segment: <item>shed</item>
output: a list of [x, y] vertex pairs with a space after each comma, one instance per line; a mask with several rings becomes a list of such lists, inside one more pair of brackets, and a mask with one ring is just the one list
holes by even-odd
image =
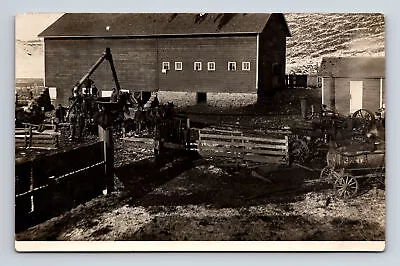
[[340, 113], [346, 115], [351, 114], [357, 110], [362, 109], [366, 109], [372, 112], [376, 112], [380, 108], [384, 107], [385, 103], [385, 57], [325, 57], [322, 60], [318, 73], [322, 80], [322, 103], [329, 107], [334, 108]]
[[[58, 103], [67, 104], [73, 86], [89, 69], [107, 47], [111, 48], [115, 66], [121, 86], [133, 92], [152, 93], [157, 92], [160, 101], [173, 101], [178, 105], [188, 105], [204, 102], [217, 105], [250, 103], [271, 95], [277, 90], [284, 87], [285, 82], [286, 40], [290, 33], [283, 14], [279, 13], [263, 14], [257, 13], [82, 13], [67, 13], [38, 35], [44, 39], [45, 47], [45, 85], [57, 89]], [[113, 86], [112, 76], [108, 66], [104, 64], [91, 76], [100, 90], [109, 91]]]

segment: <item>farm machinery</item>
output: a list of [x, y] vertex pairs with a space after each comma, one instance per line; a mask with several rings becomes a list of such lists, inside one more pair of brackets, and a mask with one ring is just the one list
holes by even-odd
[[351, 140], [358, 143], [367, 142], [371, 131], [376, 128], [375, 116], [369, 111], [365, 109], [361, 109], [354, 112], [352, 116], [347, 117], [340, 114], [336, 111], [328, 108], [325, 105], [320, 112], [311, 114], [311, 116], [304, 120], [294, 121], [290, 127], [291, 134], [289, 146], [291, 161], [297, 163], [304, 163], [314, 156], [326, 154], [328, 148], [328, 144], [333, 141]]
[[330, 148], [327, 154], [327, 165], [322, 170], [319, 177], [323, 180], [332, 181], [336, 196], [344, 198], [349, 198], [356, 195], [360, 188], [361, 180], [366, 181], [378, 181], [378, 184], [384, 184], [385, 172], [385, 148], [384, 143], [375, 143], [375, 146], [363, 146], [361, 149], [360, 146], [349, 145], [338, 147], [334, 147]]
[[[123, 113], [128, 111], [130, 107], [137, 105], [138, 101], [131, 93], [122, 91], [120, 85], [115, 68], [110, 48], [106, 48], [106, 49], [97, 61], [92, 66], [89, 70], [75, 85], [72, 92], [73, 95], [70, 98], [70, 105], [66, 117], [70, 124], [72, 133], [77, 129], [81, 133], [84, 128], [92, 128], [98, 124], [107, 127], [113, 125], [121, 125], [125, 114]], [[114, 89], [110, 99], [104, 97], [100, 97], [98, 90], [93, 81], [90, 77], [102, 63], [105, 59], [108, 61], [111, 69], [116, 88]]]
[[300, 165], [311, 159], [315, 155], [322, 158], [326, 158], [326, 166], [320, 171], [320, 179], [333, 183], [333, 187], [338, 197], [349, 198], [355, 196], [360, 188], [361, 181], [368, 180], [381, 181], [385, 176], [385, 154], [384, 131], [384, 109], [380, 109], [375, 115], [370, 111], [363, 109], [358, 110], [349, 117], [345, 117], [334, 111], [325, 109], [318, 115], [313, 115], [307, 120], [296, 122], [291, 128], [290, 153], [291, 161]]
[[[105, 52], [101, 56], [89, 70], [76, 84], [73, 90], [73, 95], [70, 99], [71, 103], [67, 114], [67, 118], [71, 118], [71, 113], [76, 112], [83, 116], [85, 120], [85, 127], [93, 125], [100, 125], [105, 128], [113, 125], [115, 130], [124, 137], [131, 135], [134, 131], [135, 137], [142, 137], [145, 131], [154, 137], [156, 145], [156, 152], [158, 153], [166, 148], [175, 148], [179, 149], [185, 146], [188, 141], [189, 123], [187, 118], [176, 115], [173, 103], [163, 104], [159, 104], [156, 94], [150, 96], [146, 103], [143, 102], [132, 93], [121, 90], [110, 49], [106, 48]], [[109, 62], [116, 88], [111, 95], [110, 99], [103, 97], [99, 97], [97, 89], [90, 77], [105, 59]], [[70, 119], [72, 129], [78, 126], [79, 120]]]

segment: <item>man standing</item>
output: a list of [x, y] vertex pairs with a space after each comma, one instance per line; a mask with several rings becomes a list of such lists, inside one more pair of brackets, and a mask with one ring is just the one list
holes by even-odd
[[73, 140], [78, 139], [79, 141], [82, 137], [83, 130], [85, 121], [85, 103], [83, 98], [82, 95], [81, 96], [77, 90], [75, 91], [74, 92], [74, 96], [69, 99], [72, 101], [68, 115], [70, 124], [70, 135], [69, 140]]
[[119, 90], [115, 88], [114, 89], [113, 87], [111, 96], [110, 98], [110, 102], [112, 102], [117, 103], [119, 100]]

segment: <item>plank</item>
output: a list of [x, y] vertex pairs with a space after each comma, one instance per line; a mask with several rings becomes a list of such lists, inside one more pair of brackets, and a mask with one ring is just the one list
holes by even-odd
[[200, 133], [207, 132], [211, 132], [215, 134], [215, 133], [219, 133], [236, 134], [242, 134], [242, 132], [240, 131], [225, 130], [209, 128], [205, 128], [207, 129], [200, 129]]
[[236, 140], [255, 141], [265, 142], [272, 143], [286, 143], [286, 140], [284, 139], [278, 139], [266, 138], [252, 137], [238, 136], [218, 135], [205, 134], [201, 134], [200, 136], [201, 140], [208, 139], [219, 139]]
[[215, 147], [201, 146], [200, 148], [199, 146], [199, 151], [213, 151], [222, 153], [223, 152], [230, 152], [243, 153], [246, 151], [242, 148], [224, 147]]
[[251, 137], [244, 137], [246, 136], [242, 137], [243, 140], [254, 141], [266, 142], [275, 143], [282, 143], [282, 144], [286, 143], [286, 139], [271, 138], [267, 138]]
[[244, 143], [245, 147], [254, 148], [260, 148], [271, 149], [282, 150], [286, 150], [286, 145], [279, 145], [265, 144], [249, 143]]
[[287, 155], [286, 151], [280, 151], [268, 150], [252, 149], [247, 149], [249, 150], [245, 150], [245, 152], [254, 153], [254, 154], [267, 155], [285, 156]]
[[231, 153], [224, 152], [206, 151], [199, 151], [199, 154], [204, 157], [224, 157], [237, 158], [241, 158], [242, 156], [241, 154]]
[[41, 145], [42, 144], [56, 144], [57, 140], [53, 139], [32, 139], [32, 142], [31, 143], [33, 147], [35, 144]]
[[32, 146], [28, 148], [30, 149], [34, 149], [49, 150], [56, 150], [57, 148], [53, 146], [45, 147], [47, 146]]
[[37, 182], [35, 185], [35, 187], [41, 184], [46, 183], [47, 178], [53, 176], [61, 176], [68, 173], [90, 166], [103, 161], [103, 143], [104, 142], [100, 141], [93, 144], [87, 145], [82, 147], [78, 147], [64, 152], [46, 156], [33, 161], [33, 174], [36, 178]]
[[198, 142], [200, 143], [199, 144], [203, 146], [211, 146], [211, 147], [219, 145], [228, 146], [234, 146], [243, 147], [246, 145], [242, 142], [235, 142], [225, 141], [207, 140], [202, 140]]
[[56, 139], [57, 137], [57, 135], [51, 135], [42, 134], [38, 135], [34, 135], [33, 134], [32, 139]]

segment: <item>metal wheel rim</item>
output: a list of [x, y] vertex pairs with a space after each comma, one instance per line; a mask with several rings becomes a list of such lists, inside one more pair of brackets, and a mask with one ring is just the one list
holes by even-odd
[[355, 111], [352, 116], [354, 118], [358, 118], [364, 121], [366, 121], [367, 125], [365, 126], [370, 127], [372, 125], [375, 119], [374, 115], [369, 111], [365, 109], [360, 109], [356, 111]]
[[357, 180], [353, 177], [349, 175], [345, 174], [345, 175], [338, 177], [335, 182], [334, 187], [337, 196], [344, 198], [350, 198], [354, 196], [355, 196], [358, 190], [358, 184]]
[[331, 167], [327, 166], [325, 166], [321, 171], [320, 175], [320, 179], [323, 180], [328, 180], [333, 178], [332, 171], [333, 173], [333, 169]]

